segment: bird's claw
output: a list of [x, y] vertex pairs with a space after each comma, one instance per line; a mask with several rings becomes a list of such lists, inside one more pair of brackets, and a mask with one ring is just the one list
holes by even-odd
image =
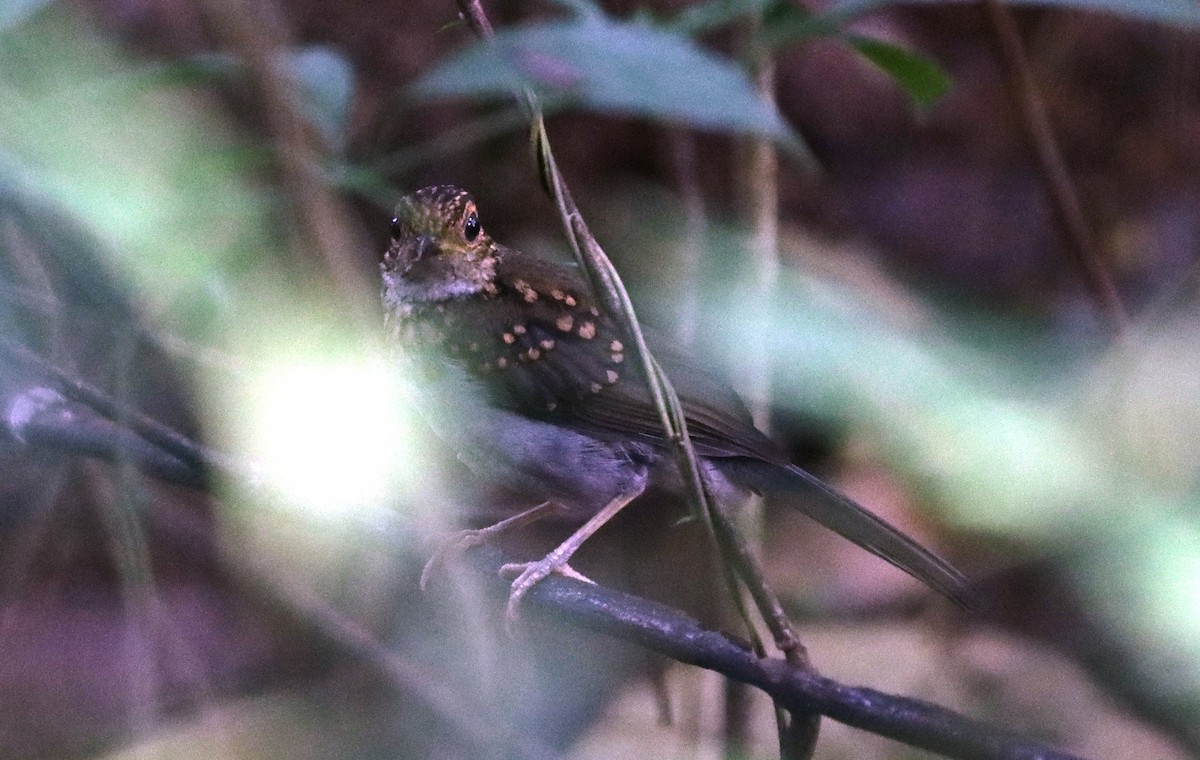
[[503, 565], [498, 572], [503, 576], [517, 575], [512, 584], [506, 610], [506, 623], [510, 631], [519, 617], [519, 608], [521, 600], [528, 590], [544, 579], [552, 574], [558, 574], [590, 584], [595, 585], [594, 581], [571, 568], [566, 559], [560, 559], [552, 553], [542, 559], [534, 562], [510, 563]]
[[454, 532], [440, 539], [432, 555], [423, 567], [419, 582], [419, 588], [424, 592], [432, 576], [453, 557], [457, 557], [469, 549], [487, 543], [493, 532], [486, 528], [481, 529], [465, 530]]

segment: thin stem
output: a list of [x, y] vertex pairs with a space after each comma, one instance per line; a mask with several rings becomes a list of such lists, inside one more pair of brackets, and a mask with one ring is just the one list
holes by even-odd
[[982, 0], [983, 10], [996, 41], [1014, 102], [1020, 113], [1028, 140], [1037, 160], [1054, 208], [1057, 221], [1066, 243], [1068, 251], [1098, 307], [1116, 334], [1123, 335], [1128, 331], [1129, 316], [1085, 216], [1078, 191], [1064, 160], [1050, 124], [1046, 109], [1012, 14], [1002, 0]]

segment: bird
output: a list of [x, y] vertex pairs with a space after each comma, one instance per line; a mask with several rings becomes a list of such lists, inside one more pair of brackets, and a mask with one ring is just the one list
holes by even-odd
[[[583, 524], [541, 560], [506, 564], [500, 572], [514, 576], [506, 614], [513, 621], [524, 593], [553, 572], [588, 580], [570, 567], [569, 559], [590, 536], [651, 487], [682, 495], [685, 487], [645, 378], [618, 321], [605, 310], [578, 269], [503, 246], [484, 230], [474, 196], [455, 185], [435, 185], [407, 194], [397, 204], [390, 228], [390, 242], [380, 262], [386, 338], [417, 388], [416, 403], [432, 430], [468, 468], [529, 498], [535, 506], [488, 527], [456, 534], [426, 565], [421, 584], [446, 551], [485, 542], [499, 533], [556, 514]], [[753, 493], [791, 492], [806, 515], [960, 604], [970, 606], [970, 582], [948, 562], [788, 459], [781, 447], [755, 427], [744, 404], [719, 377], [650, 331], [646, 342], [675, 387], [710, 496], [732, 505]]]

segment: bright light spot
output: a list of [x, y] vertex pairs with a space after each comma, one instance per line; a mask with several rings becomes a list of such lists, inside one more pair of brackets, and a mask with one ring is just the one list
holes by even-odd
[[285, 498], [288, 505], [325, 517], [359, 516], [394, 502], [396, 495], [417, 482], [417, 447], [412, 439], [413, 429], [404, 413], [403, 394], [395, 374], [381, 358], [312, 356], [301, 359], [281, 357], [256, 374], [247, 390], [242, 417], [232, 421], [244, 455], [254, 462], [266, 485]]

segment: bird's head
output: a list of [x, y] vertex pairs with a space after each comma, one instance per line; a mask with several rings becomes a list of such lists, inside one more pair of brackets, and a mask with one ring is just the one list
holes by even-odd
[[498, 247], [482, 228], [476, 204], [471, 194], [455, 186], [439, 185], [424, 188], [401, 198], [391, 223], [391, 241], [381, 264], [384, 283], [384, 302], [389, 305], [429, 303], [472, 295], [482, 291], [495, 277]]

